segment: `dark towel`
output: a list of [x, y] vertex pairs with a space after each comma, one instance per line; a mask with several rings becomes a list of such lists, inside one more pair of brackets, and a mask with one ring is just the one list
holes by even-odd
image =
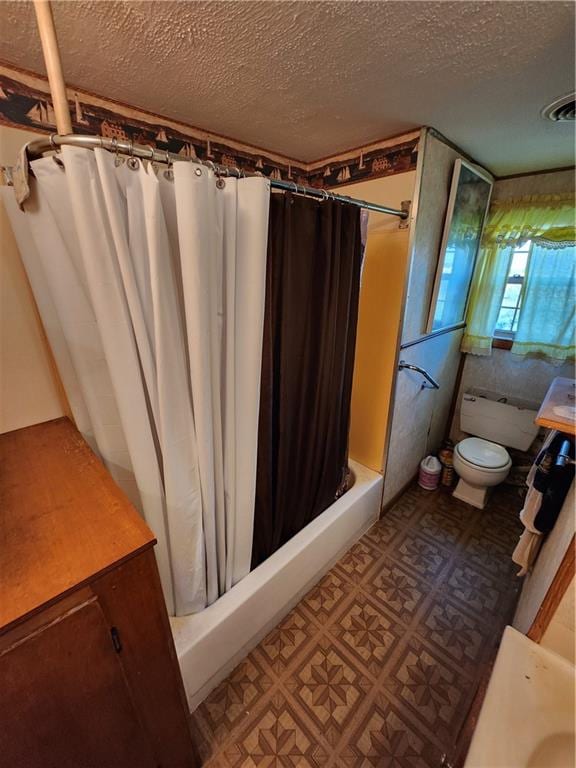
[[[557, 466], [558, 454], [564, 442], [568, 439], [564, 433], [557, 433], [548, 446], [541, 451], [535, 462], [537, 467], [533, 482], [533, 487], [543, 494], [540, 508], [534, 520], [534, 527], [543, 534], [549, 533], [555, 524], [571, 484], [574, 477], [574, 464], [568, 462], [563, 466]], [[568, 440], [570, 447], [569, 458], [574, 459], [575, 452], [574, 447], [574, 439]]]

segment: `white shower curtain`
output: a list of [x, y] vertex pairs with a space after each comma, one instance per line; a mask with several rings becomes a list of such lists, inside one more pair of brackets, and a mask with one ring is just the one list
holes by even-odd
[[118, 165], [110, 152], [64, 147], [60, 156], [64, 169], [48, 157], [31, 163], [36, 180], [25, 213], [20, 212], [8, 188], [3, 194], [29, 278], [77, 425], [148, 522], [158, 540], [156, 555], [169, 612], [181, 615], [202, 610], [250, 571], [257, 450], [257, 430], [265, 285], [269, 183], [265, 178], [227, 179], [220, 190], [211, 171], [188, 162], [175, 162], [172, 179], [137, 160]]

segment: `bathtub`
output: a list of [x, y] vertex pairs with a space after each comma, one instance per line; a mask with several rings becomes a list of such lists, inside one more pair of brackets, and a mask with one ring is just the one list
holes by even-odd
[[363, 534], [378, 519], [382, 489], [382, 475], [350, 460], [354, 483], [350, 490], [216, 602], [198, 614], [170, 619], [178, 658], [182, 673], [190, 711], [194, 710], [206, 697], [291, 609], [300, 599]]

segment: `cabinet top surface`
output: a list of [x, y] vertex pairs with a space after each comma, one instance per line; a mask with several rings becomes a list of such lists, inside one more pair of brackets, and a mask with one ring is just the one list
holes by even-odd
[[154, 544], [154, 536], [144, 521], [72, 424], [64, 418], [0, 435], [0, 631]]
[[537, 424], [572, 435], [576, 435], [576, 380], [568, 378], [556, 377], [550, 386], [535, 420]]

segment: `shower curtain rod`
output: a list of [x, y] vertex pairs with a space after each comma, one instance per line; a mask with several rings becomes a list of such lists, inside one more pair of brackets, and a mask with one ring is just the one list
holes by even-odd
[[[104, 137], [72, 134], [72, 128], [61, 60], [50, 0], [34, 0], [34, 5], [39, 33], [53, 101], [56, 113], [57, 135], [52, 135], [47, 139], [40, 139], [27, 144], [28, 157], [37, 157], [62, 145], [70, 145], [93, 149], [102, 148], [117, 153], [168, 164], [185, 159], [210, 168], [218, 175], [225, 176], [230, 175], [238, 177], [264, 174], [246, 174], [237, 168], [232, 169], [195, 158], [184, 158], [178, 155], [146, 146]], [[397, 209], [337, 194], [326, 190], [299, 185], [292, 181], [269, 179], [272, 188], [290, 191], [316, 198], [329, 199], [380, 213], [396, 216], [403, 220], [408, 218], [408, 210]], [[27, 192], [19, 200], [20, 205], [26, 198]]]
[[[231, 168], [193, 157], [183, 157], [177, 154], [147, 146], [100, 136], [86, 135], [58, 135], [54, 134], [49, 137], [32, 141], [27, 146], [27, 153], [30, 158], [39, 157], [50, 151], [56, 151], [61, 145], [70, 145], [89, 149], [102, 148], [115, 153], [170, 165], [178, 161], [189, 161], [208, 167], [218, 175], [236, 177], [263, 176], [263, 173], [247, 174], [237, 167]], [[337, 194], [328, 190], [304, 186], [293, 181], [269, 179], [272, 188], [288, 191], [316, 198], [332, 200], [352, 205], [368, 210], [395, 216], [403, 220], [408, 218], [408, 211], [377, 204], [343, 195]]]

